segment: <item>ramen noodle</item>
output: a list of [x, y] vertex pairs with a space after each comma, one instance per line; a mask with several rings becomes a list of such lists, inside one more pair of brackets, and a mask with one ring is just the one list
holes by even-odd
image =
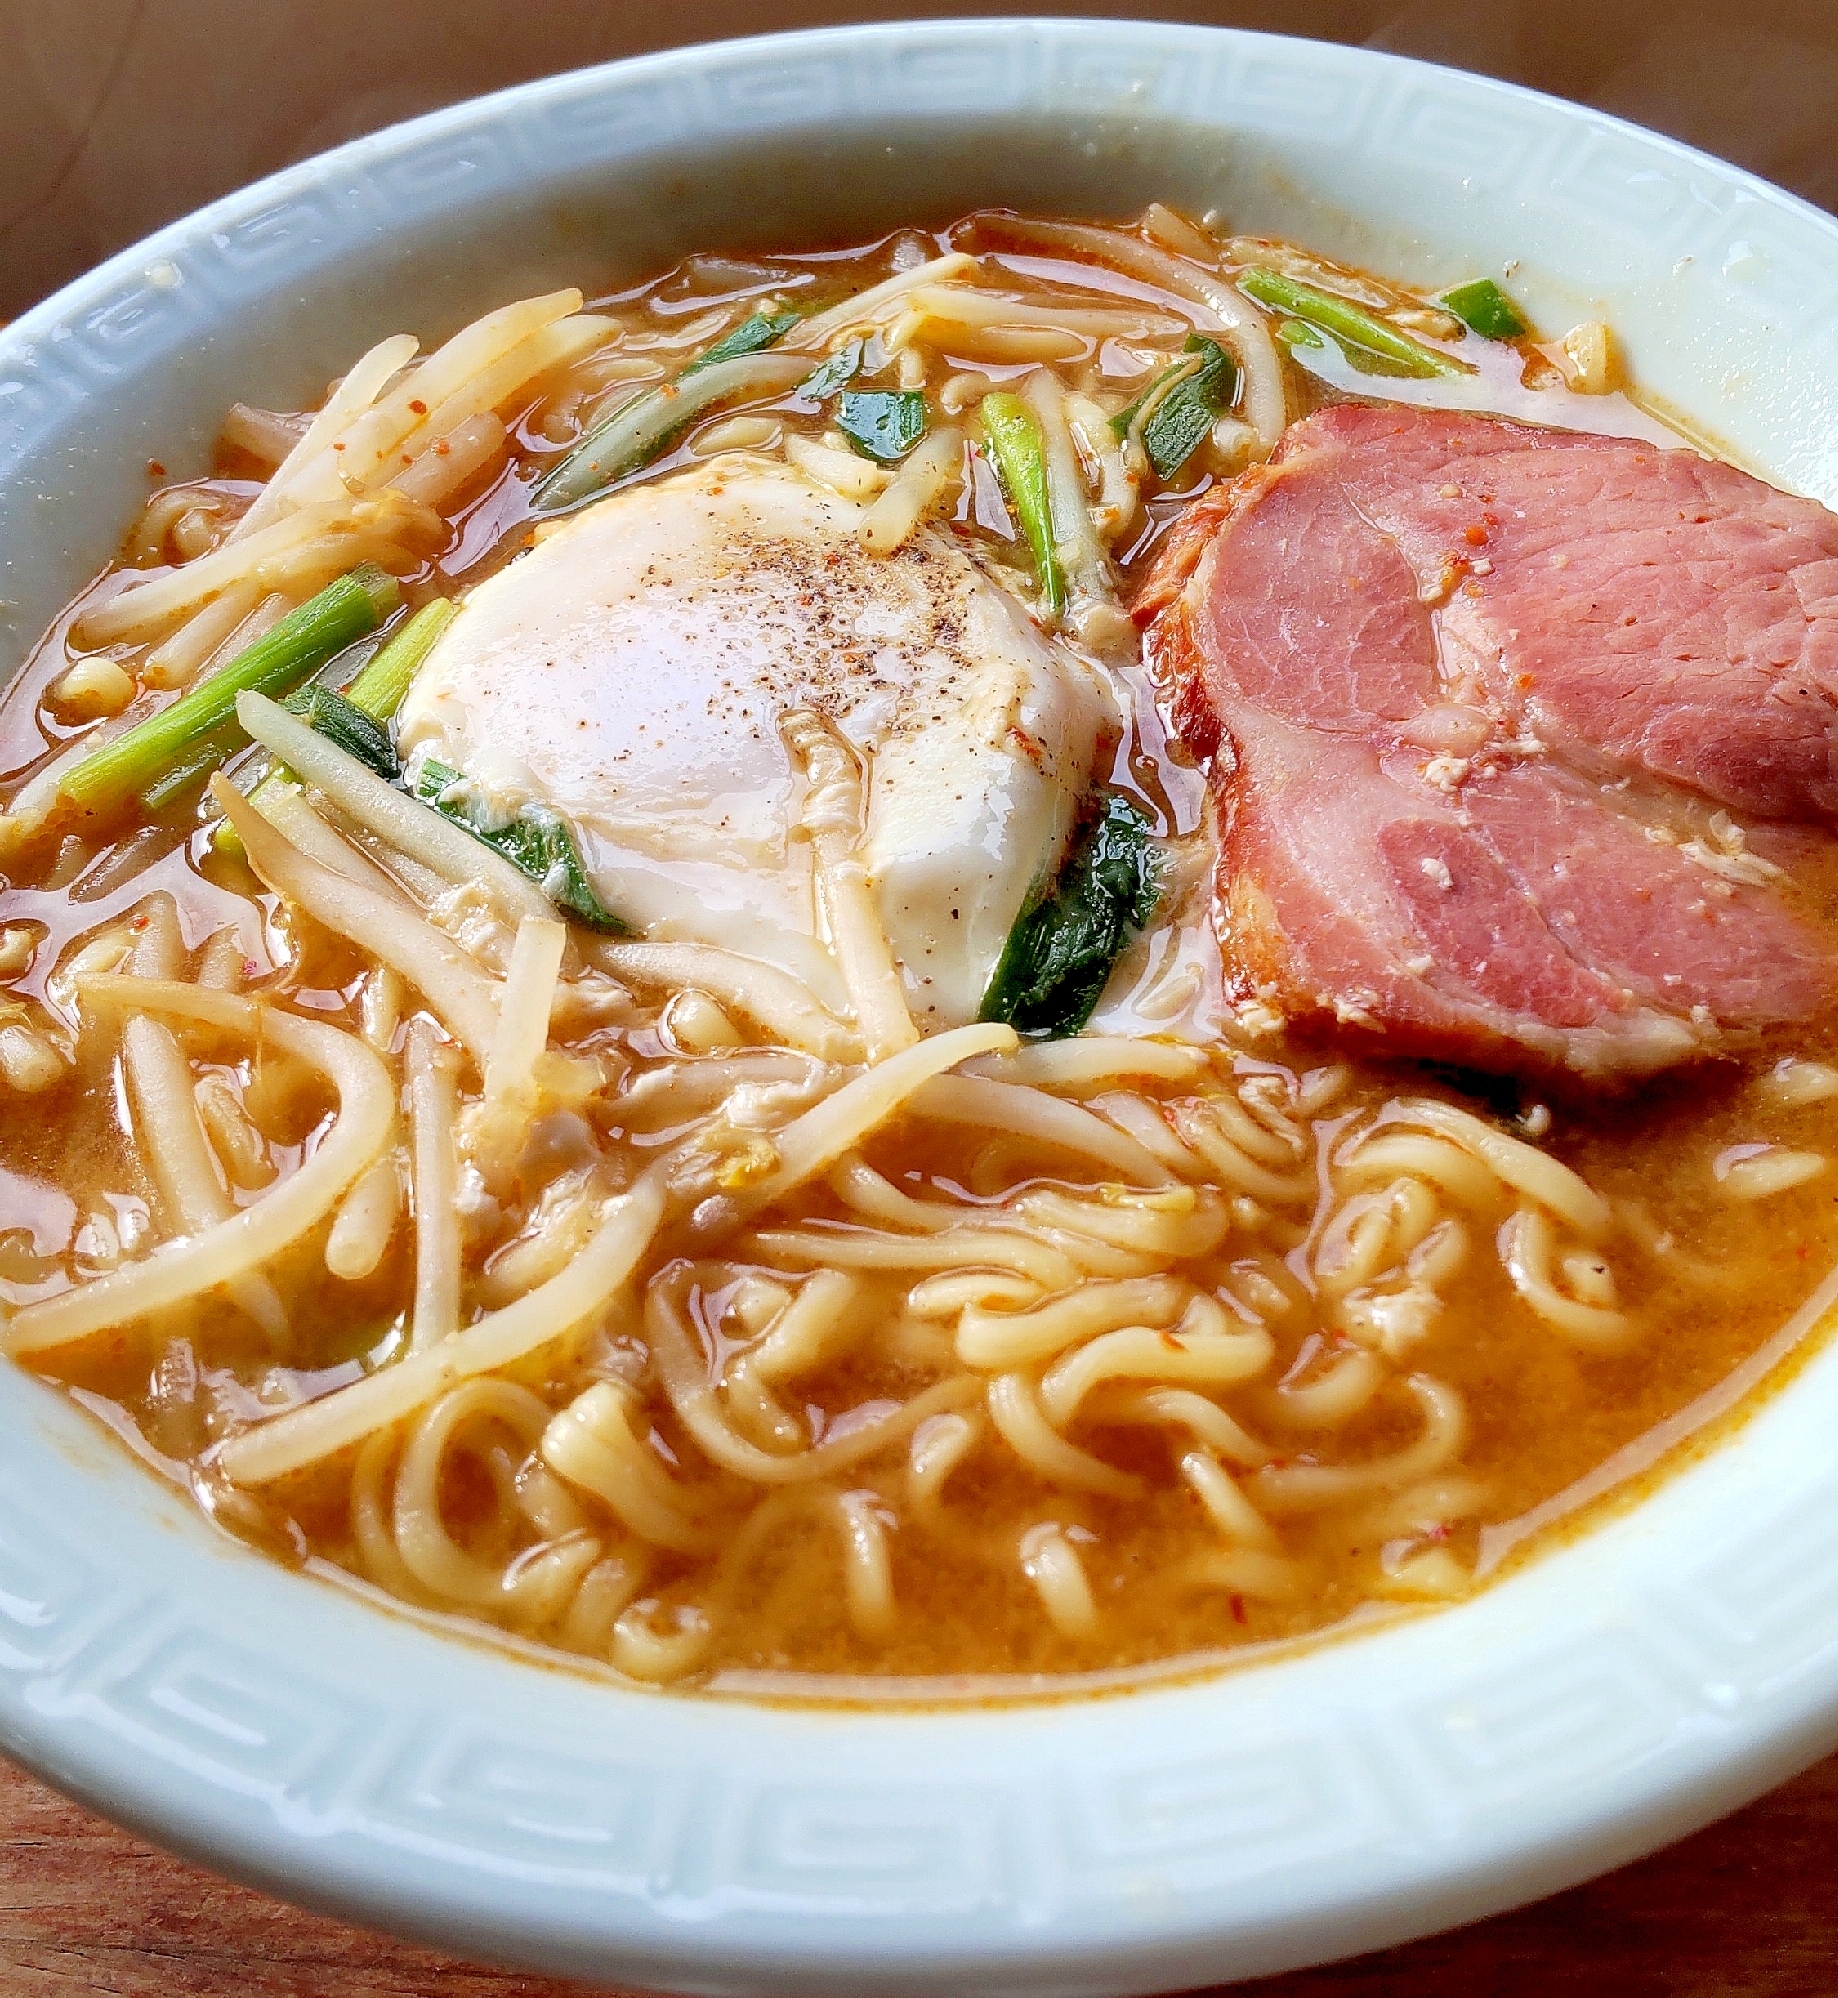
[[0, 824], [0, 1278], [6, 1350], [110, 1423], [224, 1528], [281, 1558], [662, 1686], [954, 1689], [1085, 1683], [1307, 1636], [1361, 1613], [1460, 1599], [1605, 1487], [1627, 1488], [1766, 1355], [1835, 1256], [1827, 1153], [1838, 1069], [1821, 1029], [1762, 1036], [1743, 1058], [1629, 1095], [1569, 1093], [1372, 1058], [1227, 1003], [1214, 924], [1215, 807], [1197, 759], [1171, 735], [1127, 609], [1170, 524], [1196, 495], [1266, 457], [1296, 417], [1348, 397], [1415, 400], [1677, 443], [1623, 388], [1606, 328], [1545, 342], [1470, 308], [1157, 208], [1127, 228], [983, 215], [822, 255], [702, 256], [590, 304], [573, 288], [499, 306], [425, 354], [408, 332], [380, 340], [309, 410], [229, 409], [209, 474], [157, 485], [121, 550], [36, 647], [0, 709], [8, 810]]

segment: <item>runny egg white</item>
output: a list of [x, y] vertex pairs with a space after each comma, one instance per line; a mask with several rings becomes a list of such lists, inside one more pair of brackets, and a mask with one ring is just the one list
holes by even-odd
[[501, 823], [538, 804], [571, 823], [599, 894], [628, 921], [654, 938], [711, 942], [791, 968], [835, 1004], [843, 997], [819, 933], [809, 847], [794, 835], [798, 780], [778, 727], [787, 710], [816, 708], [863, 753], [869, 776], [865, 858], [916, 1021], [926, 1030], [973, 1020], [1008, 933], [1035, 884], [1058, 867], [1119, 725], [1115, 706], [1091, 667], [1035, 626], [1017, 600], [942, 529], [923, 528], [889, 558], [860, 546], [861, 507], [778, 463], [736, 454], [613, 496], [546, 531], [531, 550], [472, 592], [418, 676], [401, 713], [400, 744], [411, 762], [431, 754], [471, 779], [472, 807]]

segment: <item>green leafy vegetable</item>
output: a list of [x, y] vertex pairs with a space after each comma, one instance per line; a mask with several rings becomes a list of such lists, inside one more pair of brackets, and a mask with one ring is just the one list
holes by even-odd
[[1147, 926], [1159, 897], [1159, 860], [1146, 816], [1126, 796], [1109, 791], [1094, 821], [1074, 848], [1051, 891], [1025, 911], [1013, 927], [983, 1000], [979, 1017], [985, 1021], [1004, 1021], [1036, 1039], [1076, 1035], [1087, 1023], [1130, 934]]
[[396, 581], [375, 565], [366, 563], [326, 587], [180, 699], [95, 751], [63, 778], [59, 789], [73, 802], [92, 811], [111, 811], [134, 797], [147, 795], [182, 764], [196, 764], [209, 738], [217, 762], [248, 740], [239, 727], [232, 732], [236, 696], [249, 688], [274, 696], [285, 692], [377, 626], [401, 601]]
[[921, 391], [857, 391], [844, 389], [840, 398], [836, 425], [861, 454], [882, 463], [896, 462], [912, 450], [924, 434], [928, 423], [925, 397]]
[[220, 768], [249, 741], [237, 721], [233, 720], [200, 739], [141, 790], [138, 795], [140, 804], [149, 813], [160, 812], [189, 789]]
[[560, 816], [541, 807], [527, 806], [519, 817], [501, 828], [484, 829], [474, 822], [456, 791], [465, 783], [461, 772], [428, 758], [418, 771], [414, 794], [473, 835], [535, 881], [552, 902], [592, 929], [623, 934], [627, 926], [601, 901], [587, 876], [573, 832]]
[[861, 368], [865, 342], [859, 338], [846, 343], [819, 366], [799, 387], [797, 393], [801, 400], [812, 403], [822, 403], [833, 396], [855, 377]]
[[381, 777], [392, 782], [400, 775], [400, 765], [386, 727], [347, 697], [321, 684], [296, 691], [283, 705], [306, 721], [314, 730]]
[[[672, 446], [696, 416], [736, 391], [789, 388], [791, 381], [760, 381], [761, 374], [771, 375], [774, 362], [762, 368], [763, 352], [799, 319], [797, 313], [769, 314], [757, 312], [685, 367], [669, 383], [641, 390], [578, 441], [532, 489], [531, 509], [540, 515], [575, 506], [644, 467]], [[775, 357], [777, 367], [789, 366], [789, 357]]]
[[1142, 441], [1156, 473], [1165, 484], [1177, 474], [1210, 431], [1214, 422], [1231, 406], [1237, 393], [1239, 372], [1235, 361], [1216, 341], [1194, 333], [1185, 341], [1185, 352], [1200, 357], [1200, 366], [1173, 385], [1158, 401], [1142, 428]]
[[1188, 360], [1176, 362], [1161, 371], [1126, 407], [1111, 418], [1110, 423], [1113, 434], [1120, 440], [1127, 438], [1132, 427], [1145, 408], [1170, 380], [1193, 371], [1193, 363]]
[[715, 364], [757, 352], [772, 345], [797, 323], [801, 315], [796, 312], [770, 313], [757, 311], [682, 369], [677, 376], [678, 381], [692, 376]]
[[1528, 330], [1525, 320], [1509, 297], [1490, 279], [1478, 279], [1442, 293], [1440, 302], [1478, 334], [1490, 340], [1508, 341], [1524, 337]]
[[[343, 701], [375, 723], [386, 723], [396, 713], [418, 669], [459, 608], [451, 599], [435, 598], [418, 610], [382, 645], [344, 692]], [[219, 821], [212, 841], [219, 852], [241, 858], [243, 843], [226, 818]], [[290, 774], [285, 769], [269, 768], [247, 794], [259, 809], [262, 793], [269, 783], [286, 781]], [[389, 748], [389, 768], [375, 761], [371, 766], [392, 779], [399, 771], [386, 731], [378, 730], [384, 746]], [[171, 787], [169, 796], [216, 764], [200, 764], [188, 769], [183, 781]], [[307, 694], [298, 689], [285, 703], [292, 711], [305, 715]], [[364, 760], [363, 753], [341, 738], [333, 738]], [[157, 810], [157, 803], [149, 792], [142, 799]], [[320, 723], [308, 714], [309, 724], [318, 729]]]
[[1067, 605], [1066, 579], [1057, 554], [1042, 441], [1034, 419], [1023, 399], [1008, 390], [986, 394], [980, 406], [985, 438], [1008, 497], [1016, 510], [1033, 557], [1043, 602], [1055, 617], [1063, 613]]
[[435, 598], [418, 610], [381, 647], [344, 692], [347, 702], [378, 722], [392, 719], [417, 671], [438, 638], [457, 613], [458, 605], [449, 599]]
[[1258, 302], [1287, 313], [1334, 337], [1357, 365], [1360, 356], [1377, 356], [1392, 371], [1415, 378], [1448, 377], [1473, 372], [1464, 364], [1427, 346], [1344, 298], [1317, 289], [1275, 271], [1251, 267], [1240, 276], [1240, 288]]

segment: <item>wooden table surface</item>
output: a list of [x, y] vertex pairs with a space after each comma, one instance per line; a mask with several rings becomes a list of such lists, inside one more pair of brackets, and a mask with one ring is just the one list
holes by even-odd
[[[1838, 1991], [1838, 1756], [1734, 1817], [1661, 1854], [1521, 1912], [1346, 1964], [1236, 1987], [1236, 1998], [1527, 1998], [1578, 1991], [1607, 1998], [1809, 1998]], [[119, 1832], [0, 1762], [0, 1998], [459, 1998], [567, 1998], [578, 1986], [467, 1965], [307, 1914], [230, 1884]]]

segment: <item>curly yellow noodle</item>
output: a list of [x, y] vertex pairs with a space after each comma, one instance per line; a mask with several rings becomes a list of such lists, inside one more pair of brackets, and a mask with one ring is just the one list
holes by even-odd
[[1038, 1142], [1081, 1159], [1090, 1160], [1129, 1181], [1148, 1186], [1166, 1185], [1172, 1175], [1148, 1148], [1087, 1109], [1034, 1088], [973, 1075], [938, 1077], [914, 1095], [913, 1108], [921, 1117], [999, 1131]]
[[1049, 1523], [1028, 1528], [1021, 1536], [1019, 1550], [1021, 1570], [1035, 1586], [1048, 1618], [1061, 1635], [1074, 1639], [1087, 1638], [1095, 1632], [1099, 1621], [1098, 1608], [1080, 1557], [1061, 1525]]
[[716, 1543], [712, 1527], [697, 1515], [697, 1497], [671, 1477], [645, 1443], [636, 1426], [643, 1414], [634, 1390], [623, 1381], [602, 1381], [587, 1389], [549, 1422], [540, 1439], [544, 1463], [568, 1482], [595, 1495], [641, 1540], [685, 1554], [705, 1553]]
[[1305, 1512], [1392, 1490], [1422, 1480], [1446, 1468], [1466, 1442], [1467, 1426], [1462, 1400], [1454, 1389], [1423, 1374], [1409, 1376], [1403, 1385], [1417, 1401], [1425, 1423], [1418, 1440], [1403, 1451], [1379, 1460], [1346, 1465], [1283, 1464], [1267, 1466], [1255, 1474], [1255, 1496], [1265, 1510], [1279, 1514]]
[[1215, 1458], [1202, 1450], [1185, 1452], [1178, 1463], [1181, 1476], [1198, 1497], [1209, 1518], [1228, 1540], [1243, 1545], [1276, 1552], [1278, 1545], [1276, 1532]]
[[1208, 1398], [1186, 1388], [1159, 1386], [1146, 1389], [1109, 1390], [1102, 1393], [1100, 1408], [1092, 1412], [1105, 1423], [1146, 1423], [1186, 1430], [1213, 1451], [1242, 1469], [1253, 1471], [1272, 1461], [1276, 1453], [1247, 1433], [1233, 1417]]
[[394, 1089], [382, 1062], [357, 1036], [232, 995], [158, 981], [102, 976], [84, 979], [79, 990], [87, 1003], [148, 1011], [265, 1039], [324, 1075], [339, 1096], [334, 1124], [299, 1170], [262, 1199], [195, 1235], [170, 1244], [145, 1260], [16, 1311], [0, 1331], [0, 1344], [13, 1355], [46, 1351], [181, 1302], [255, 1271], [325, 1218], [347, 1187], [372, 1163], [386, 1140], [394, 1114]]
[[1128, 1326], [1172, 1327], [1196, 1295], [1191, 1285], [1171, 1275], [1157, 1275], [1087, 1284], [1024, 1312], [994, 1312], [975, 1306], [964, 1313], [957, 1330], [957, 1353], [966, 1366], [1001, 1371], [1055, 1357], [1079, 1341]]
[[1114, 1380], [1146, 1380], [1167, 1383], [1198, 1383], [1214, 1389], [1235, 1385], [1257, 1376], [1268, 1367], [1275, 1347], [1268, 1333], [1260, 1329], [1229, 1330], [1226, 1315], [1212, 1298], [1198, 1295], [1171, 1331], [1135, 1325], [1100, 1335], [1061, 1359], [1043, 1378], [1039, 1399], [1049, 1419], [1062, 1429], [1073, 1421], [1086, 1397], [1096, 1387]]
[[1515, 1289], [1542, 1321], [1574, 1344], [1599, 1351], [1622, 1351], [1636, 1333], [1629, 1315], [1615, 1308], [1580, 1301], [1561, 1290], [1553, 1266], [1556, 1255], [1555, 1235], [1548, 1217], [1537, 1209], [1521, 1208], [1510, 1217], [1500, 1233], [1501, 1258]]
[[664, 1210], [662, 1180], [649, 1176], [608, 1206], [594, 1237], [559, 1275], [510, 1305], [425, 1350], [230, 1439], [216, 1451], [215, 1465], [232, 1483], [269, 1483], [329, 1457], [408, 1415], [463, 1379], [504, 1368], [555, 1340], [605, 1308], [647, 1249]]
[[762, 1450], [738, 1434], [722, 1412], [704, 1360], [682, 1318], [680, 1302], [669, 1294], [678, 1284], [661, 1279], [649, 1286], [644, 1320], [660, 1375], [674, 1410], [712, 1462], [754, 1483], [777, 1485], [807, 1482], [853, 1466], [909, 1433], [929, 1416], [975, 1400], [978, 1384], [966, 1379], [947, 1380], [850, 1427], [844, 1434], [797, 1453], [781, 1456]]
[[1568, 1223], [1586, 1242], [1599, 1243], [1611, 1232], [1614, 1217], [1608, 1203], [1572, 1170], [1527, 1142], [1507, 1136], [1471, 1113], [1431, 1099], [1401, 1099], [1387, 1105], [1380, 1117], [1381, 1129], [1397, 1124], [1419, 1124], [1467, 1148], [1506, 1184]]
[[503, 1598], [505, 1575], [503, 1559], [482, 1559], [461, 1546], [448, 1531], [441, 1509], [447, 1454], [466, 1427], [488, 1421], [509, 1427], [526, 1453], [541, 1434], [550, 1411], [531, 1391], [499, 1380], [475, 1379], [461, 1384], [420, 1413], [410, 1429], [397, 1465], [391, 1513], [396, 1552], [424, 1590], [440, 1600], [482, 1608], [494, 1607]]
[[1141, 1480], [1072, 1445], [1049, 1423], [1032, 1384], [1022, 1374], [1002, 1374], [989, 1382], [984, 1399], [994, 1427], [1018, 1457], [1048, 1483], [1120, 1498], [1133, 1498], [1142, 1491]]

